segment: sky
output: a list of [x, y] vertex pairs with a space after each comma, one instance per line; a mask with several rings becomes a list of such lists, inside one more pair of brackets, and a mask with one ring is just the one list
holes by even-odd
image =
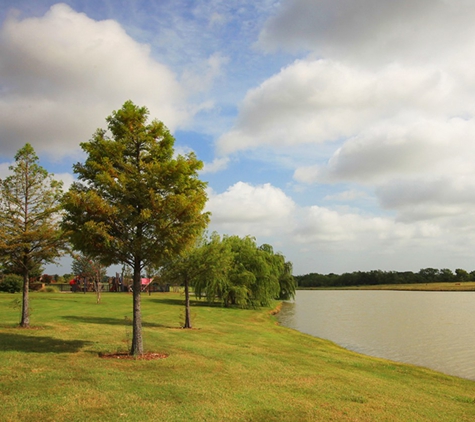
[[[43, 167], [65, 182], [65, 189], [75, 180], [71, 165], [86, 158], [78, 144], [88, 141], [97, 128], [106, 128], [106, 117], [128, 100], [149, 109], [151, 118], [163, 121], [176, 138], [175, 149], [179, 154], [194, 151], [205, 164], [199, 177], [208, 183], [207, 211], [212, 213], [209, 230], [228, 235], [253, 236], [259, 245], [267, 243], [293, 263], [294, 274], [366, 271], [417, 271], [425, 267], [474, 270], [475, 238], [475, 71], [475, 3], [471, 0], [363, 0], [72, 0], [59, 3], [48, 0], [1, 0], [0, 17], [0, 177], [6, 177], [16, 151], [27, 142], [32, 143]], [[46, 266], [46, 272], [62, 274], [70, 270], [66, 259], [58, 266]]]

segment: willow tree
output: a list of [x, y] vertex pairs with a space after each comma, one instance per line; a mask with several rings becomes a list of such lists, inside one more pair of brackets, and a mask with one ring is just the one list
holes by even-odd
[[210, 216], [203, 211], [207, 198], [205, 190], [206, 184], [199, 179], [197, 173], [203, 164], [192, 154], [174, 156], [174, 139], [163, 123], [156, 120], [147, 123], [149, 113], [146, 107], [138, 107], [128, 100], [119, 110], [115, 111], [107, 119], [109, 133], [103, 129], [98, 129], [91, 140], [80, 145], [87, 155], [86, 162], [73, 165], [79, 181], [72, 185], [64, 200], [65, 215], [62, 226], [70, 233], [70, 240], [75, 249], [98, 259], [105, 265], [125, 263], [133, 271], [133, 332], [131, 354], [137, 355], [143, 354], [141, 310], [141, 271], [147, 266], [159, 267], [163, 263], [167, 262], [191, 244], [207, 225]]
[[183, 328], [192, 328], [190, 306], [190, 287], [194, 287], [196, 296], [200, 298], [205, 295], [211, 303], [215, 299], [213, 286], [217, 285], [226, 284], [228, 271], [232, 262], [232, 256], [229, 249], [221, 241], [218, 234], [213, 233], [210, 239], [203, 237], [198, 240], [194, 246], [187, 249], [174, 260], [169, 262], [161, 270], [161, 278], [170, 283], [179, 283], [184, 285], [185, 295], [185, 315]]
[[65, 248], [64, 237], [59, 225], [61, 208], [62, 183], [56, 180], [43, 168], [38, 163], [38, 158], [32, 146], [28, 143], [16, 153], [14, 165], [10, 166], [11, 175], [0, 181], [0, 258], [8, 271], [22, 275], [23, 283], [22, 311], [20, 325], [27, 328], [30, 324], [29, 307], [29, 281], [32, 273], [38, 273], [41, 269], [42, 264], [54, 262], [63, 252]]
[[[254, 307], [270, 305], [273, 299], [288, 299], [293, 297], [295, 293], [295, 282], [291, 273], [292, 267], [291, 263], [285, 261], [285, 257], [278, 253], [274, 253], [272, 246], [265, 244], [259, 247], [256, 244], [255, 239], [249, 236], [242, 238], [235, 236], [224, 236], [222, 240], [215, 234], [209, 242], [200, 248], [204, 250], [208, 249], [208, 256], [213, 258], [213, 262], [220, 263], [218, 267], [220, 271], [217, 276], [193, 277], [193, 284], [197, 298], [205, 297], [210, 303], [219, 300], [226, 306]], [[194, 260], [187, 264], [186, 259], [183, 263], [190, 274], [195, 274], [201, 263], [206, 262], [199, 254]], [[185, 274], [180, 265], [173, 272], [180, 270]], [[215, 267], [214, 263], [211, 267]]]

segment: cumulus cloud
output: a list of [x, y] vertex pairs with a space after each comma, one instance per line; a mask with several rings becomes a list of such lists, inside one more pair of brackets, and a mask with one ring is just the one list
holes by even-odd
[[67, 192], [68, 191], [70, 187], [76, 179], [71, 173], [60, 173], [56, 174], [55, 172], [54, 177], [55, 179], [63, 182], [63, 192]]
[[384, 131], [389, 127], [404, 128], [408, 125], [413, 125], [422, 119], [436, 119], [440, 122], [458, 116], [472, 116], [475, 112], [474, 92], [463, 84], [449, 73], [431, 66], [419, 67], [391, 64], [377, 71], [355, 68], [345, 63], [323, 60], [299, 60], [267, 80], [258, 87], [248, 92], [241, 106], [240, 113], [234, 128], [218, 140], [218, 147], [222, 153], [230, 153], [241, 150], [263, 147], [291, 147], [302, 144], [317, 144], [351, 138], [365, 131]]
[[340, 192], [334, 194], [326, 195], [323, 199], [327, 201], [344, 201], [342, 202], [354, 201], [360, 199], [364, 199], [368, 197], [367, 193], [363, 191], [354, 189], [349, 189], [351, 190], [347, 190]]
[[[269, 184], [259, 185], [238, 182], [221, 194], [210, 190], [207, 210], [212, 212], [210, 230], [215, 230], [223, 234], [235, 234], [241, 236], [251, 235], [256, 237], [259, 244], [270, 243], [283, 252], [287, 258], [295, 264], [298, 273], [305, 271], [330, 272], [337, 268], [343, 271], [367, 270], [376, 268], [406, 270], [411, 269], [417, 270], [425, 266], [436, 266], [436, 260], [449, 256], [457, 256], [467, 261], [466, 250], [461, 244], [475, 241], [475, 236], [465, 232], [467, 221], [450, 219], [447, 215], [430, 220], [406, 221], [395, 219], [390, 215], [378, 215], [374, 213], [366, 213], [345, 207], [301, 206], [297, 204], [280, 189]], [[346, 193], [345, 197], [352, 199], [360, 197], [360, 193], [352, 191]], [[475, 223], [475, 215], [470, 216]]]
[[204, 163], [204, 167], [202, 171], [200, 172], [203, 174], [209, 173], [213, 173], [226, 169], [229, 162], [229, 158], [227, 157], [221, 157], [214, 159], [212, 162], [208, 163]]
[[0, 147], [5, 155], [14, 152], [19, 144], [30, 142], [37, 151], [59, 156], [68, 154], [77, 149], [79, 143], [88, 140], [97, 127], [105, 127], [104, 118], [129, 99], [140, 105], [147, 105], [152, 117], [162, 120], [172, 130], [189, 118], [184, 91], [171, 70], [151, 57], [149, 47], [133, 40], [117, 22], [110, 20], [96, 21], [64, 4], [55, 4], [43, 17], [19, 19], [11, 15], [4, 23], [0, 31]]
[[316, 206], [310, 206], [300, 210], [301, 217], [295, 231], [294, 241], [308, 244], [317, 242], [324, 243], [338, 243], [340, 248], [344, 249], [361, 248], [363, 238], [372, 241], [374, 247], [377, 245], [377, 241], [390, 239], [394, 240], [401, 239], [406, 240], [421, 236], [426, 236], [429, 232], [422, 226], [418, 228], [396, 223], [389, 218], [378, 217], [371, 215], [363, 215], [353, 212], [333, 210], [328, 208]]
[[[211, 223], [213, 230], [229, 234], [265, 236], [276, 236], [276, 231], [290, 243], [297, 244], [332, 243], [342, 245], [349, 242], [354, 242], [352, 247], [357, 247], [362, 237], [369, 238], [373, 241], [402, 240], [431, 237], [438, 235], [440, 231], [438, 223], [428, 223], [424, 222], [414, 225], [408, 225], [403, 222], [396, 222], [390, 217], [381, 217], [370, 214], [365, 214], [343, 208], [339, 209], [317, 206], [299, 206], [280, 189], [269, 184], [255, 186], [244, 182], [238, 182], [222, 193], [217, 193], [212, 190], [208, 191], [209, 199], [206, 210], [212, 212]], [[345, 197], [349, 195], [353, 198], [361, 197], [362, 192], [350, 191]]]
[[342, 147], [338, 148], [324, 165], [303, 166], [295, 171], [294, 176], [296, 180], [307, 183], [320, 182], [337, 182], [345, 180], [352, 180], [360, 183], [379, 184], [398, 178], [419, 177], [427, 173], [434, 177], [463, 174], [475, 174], [475, 170], [471, 164], [475, 156], [475, 146], [471, 140], [475, 134], [475, 119], [448, 118], [447, 120], [421, 120], [405, 125], [376, 125], [347, 140]]
[[324, 0], [317, 2], [310, 0], [284, 0], [275, 15], [268, 20], [259, 37], [259, 46], [269, 50], [281, 49], [310, 51], [321, 57], [332, 57], [366, 64], [394, 62], [403, 60], [421, 64], [434, 59], [443, 61], [459, 56], [462, 50], [473, 42], [475, 32], [472, 23], [475, 18], [475, 9], [472, 2], [465, 0], [401, 0], [397, 1], [385, 0]]
[[[340, 184], [364, 185], [365, 191], [373, 190], [383, 211], [391, 211], [398, 222], [418, 224], [425, 220], [448, 219], [457, 227], [473, 202], [471, 180], [475, 179], [475, 74], [471, 70], [475, 56], [475, 5], [465, 0], [444, 1], [334, 0], [284, 0], [274, 16], [269, 19], [260, 35], [258, 45], [267, 50], [308, 51], [307, 57], [296, 61], [248, 92], [241, 105], [234, 127], [218, 140], [217, 147], [222, 154], [231, 154], [250, 149], [264, 157], [270, 153], [287, 157], [304, 148], [306, 155], [295, 160], [294, 181], [305, 184]], [[331, 217], [320, 210], [318, 214], [322, 219]], [[449, 220], [443, 220], [446, 228], [452, 226]]]
[[208, 192], [209, 198], [206, 209], [212, 213], [211, 222], [212, 229], [228, 234], [236, 234], [241, 236], [250, 235], [256, 236], [272, 234], [276, 230], [288, 231], [290, 226], [295, 204], [282, 190], [269, 184], [255, 186], [242, 182], [238, 182], [222, 193], [218, 194], [211, 190]]

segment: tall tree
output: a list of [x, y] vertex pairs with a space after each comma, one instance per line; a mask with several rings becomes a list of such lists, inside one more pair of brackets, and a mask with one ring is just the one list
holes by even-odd
[[80, 145], [88, 156], [84, 164], [74, 164], [74, 171], [78, 176], [79, 181], [73, 184], [64, 201], [65, 215], [62, 226], [71, 233], [71, 241], [75, 248], [87, 255], [96, 257], [105, 265], [125, 263], [133, 270], [133, 333], [131, 355], [143, 354], [141, 311], [141, 271], [148, 265], [158, 267], [169, 260], [191, 244], [207, 225], [210, 216], [203, 211], [207, 198], [205, 190], [206, 184], [198, 179], [197, 172], [203, 165], [193, 153], [174, 157], [174, 139], [163, 123], [156, 120], [147, 123], [149, 113], [146, 107], [139, 107], [129, 101], [107, 118], [110, 138], [105, 129], [98, 129], [91, 140]]
[[59, 226], [61, 205], [62, 183], [56, 180], [43, 168], [38, 163], [38, 158], [32, 146], [28, 143], [15, 154], [15, 165], [9, 166], [13, 174], [0, 181], [0, 256], [8, 270], [23, 276], [23, 290], [22, 311], [20, 325], [27, 328], [30, 324], [29, 305], [29, 282], [31, 274], [39, 271], [43, 263], [52, 263], [65, 251], [65, 242], [63, 234]]

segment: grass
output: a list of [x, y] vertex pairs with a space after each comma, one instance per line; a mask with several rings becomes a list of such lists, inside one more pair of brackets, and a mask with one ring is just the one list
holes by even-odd
[[129, 294], [104, 294], [99, 305], [93, 294], [31, 293], [33, 329], [18, 329], [19, 313], [13, 302], [19, 295], [0, 294], [0, 413], [2, 421], [380, 421], [475, 421], [475, 383], [422, 368], [364, 356], [341, 348], [330, 342], [311, 337], [278, 325], [267, 309], [255, 310], [225, 309], [194, 304], [192, 311], [195, 330], [179, 329], [183, 316], [183, 297], [177, 294], [161, 293], [142, 297], [145, 350], [167, 354], [168, 358], [150, 361], [103, 359], [98, 354], [127, 351], [130, 345], [132, 300]]

